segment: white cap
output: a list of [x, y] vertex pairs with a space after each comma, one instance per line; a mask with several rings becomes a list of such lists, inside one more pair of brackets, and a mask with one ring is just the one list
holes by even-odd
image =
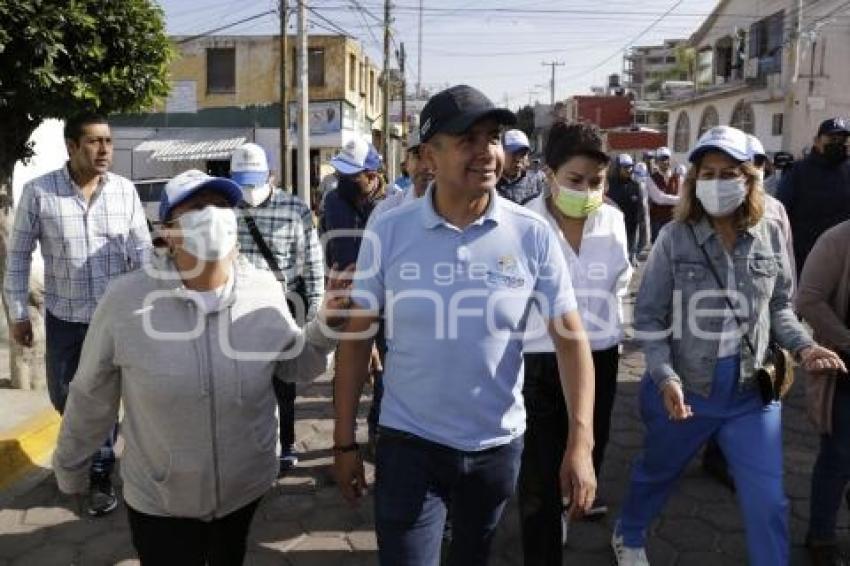
[[750, 160], [753, 160], [756, 156], [767, 157], [764, 147], [760, 140], [756, 137], [747, 133], [749, 157]]
[[747, 161], [750, 159], [750, 145], [748, 139], [747, 134], [740, 130], [729, 126], [717, 126], [704, 133], [689, 156], [689, 161], [694, 162], [708, 151], [717, 150], [727, 154], [733, 159], [740, 162]]
[[657, 148], [655, 152], [655, 157], [657, 158], [666, 157], [668, 158], [672, 156], [671, 150], [667, 147], [666, 146], [662, 146], [662, 147]]
[[356, 138], [349, 141], [341, 150], [330, 162], [336, 171], [343, 175], [352, 175], [368, 169], [369, 170], [377, 171], [380, 166], [380, 157], [368, 142], [360, 138]]
[[523, 131], [516, 129], [506, 130], [504, 134], [503, 146], [506, 150], [512, 153], [523, 149], [530, 149], [530, 144], [527, 136]]
[[231, 157], [230, 172], [230, 178], [242, 186], [262, 186], [268, 181], [269, 171], [268, 162], [266, 153], [262, 147], [254, 143], [246, 143], [235, 149]]
[[646, 164], [642, 162], [638, 162], [635, 166], [634, 171], [635, 176], [642, 177], [646, 177], [648, 174], [648, 170]]
[[236, 207], [242, 199], [242, 190], [234, 181], [221, 177], [213, 177], [193, 168], [174, 177], [165, 185], [161, 198], [159, 212], [160, 221], [165, 221], [174, 208], [201, 190], [206, 189], [221, 193], [227, 198], [231, 206]]
[[634, 162], [632, 156], [624, 153], [625, 154], [619, 154], [617, 158], [617, 163], [621, 166], [630, 166], [634, 165]]
[[684, 176], [686, 175], [688, 170], [687, 167], [683, 164], [678, 164], [674, 169], [674, 173], [679, 176]]

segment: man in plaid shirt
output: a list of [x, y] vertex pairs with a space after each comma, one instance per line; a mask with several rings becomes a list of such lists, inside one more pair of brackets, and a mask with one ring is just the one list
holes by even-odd
[[[44, 262], [47, 385], [51, 401], [59, 413], [63, 412], [71, 381], [76, 371], [87, 330], [98, 302], [111, 280], [127, 272], [140, 268], [147, 259], [152, 245], [143, 208], [134, 186], [129, 180], [109, 172], [113, 151], [110, 128], [103, 116], [85, 115], [67, 121], [64, 131], [69, 160], [64, 167], [31, 181], [23, 188], [9, 245], [4, 285], [5, 299], [13, 322], [12, 337], [21, 346], [32, 347], [33, 334], [27, 306], [32, 253], [39, 243]], [[115, 462], [111, 436], [95, 456], [90, 470], [89, 515], [98, 516], [111, 512], [118, 505], [109, 475]]]
[[[324, 270], [322, 253], [317, 232], [310, 209], [301, 199], [282, 190], [275, 190], [270, 181], [267, 157], [262, 147], [249, 142], [234, 151], [231, 160], [231, 178], [241, 186], [243, 191], [243, 205], [239, 219], [239, 252], [258, 268], [272, 271], [281, 270], [276, 275], [286, 288], [289, 306], [297, 322], [302, 325], [316, 314], [324, 295]], [[280, 469], [283, 474], [298, 463], [295, 447], [295, 418], [294, 409], [296, 393], [295, 383], [275, 380], [274, 387], [280, 414], [280, 440], [281, 444]], [[257, 241], [257, 236], [264, 241], [276, 265], [270, 265]], [[256, 227], [256, 237], [250, 230], [251, 221]]]

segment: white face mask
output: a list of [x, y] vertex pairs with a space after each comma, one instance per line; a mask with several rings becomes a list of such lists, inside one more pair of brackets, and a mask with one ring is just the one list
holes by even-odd
[[272, 191], [271, 184], [265, 183], [260, 186], [243, 186], [242, 189], [243, 199], [249, 206], [254, 207], [258, 206], [264, 202], [270, 195]]
[[708, 214], [715, 217], [722, 217], [731, 214], [744, 202], [747, 194], [747, 187], [744, 179], [731, 179], [725, 180], [713, 179], [711, 180], [697, 180], [696, 187], [696, 195]]
[[203, 261], [216, 261], [225, 257], [235, 248], [237, 241], [237, 220], [234, 210], [230, 208], [223, 208], [209, 205], [200, 210], [188, 212], [179, 217], [177, 221], [182, 230], [183, 241], [182, 246], [186, 252]]

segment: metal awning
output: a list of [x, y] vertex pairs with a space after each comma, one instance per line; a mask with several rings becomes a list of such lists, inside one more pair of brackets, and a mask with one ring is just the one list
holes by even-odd
[[157, 161], [171, 162], [177, 161], [220, 160], [229, 160], [234, 150], [246, 142], [247, 136], [243, 134], [243, 130], [204, 128], [189, 128], [180, 130], [161, 131], [155, 136], [134, 147], [134, 151], [151, 152], [150, 159]]

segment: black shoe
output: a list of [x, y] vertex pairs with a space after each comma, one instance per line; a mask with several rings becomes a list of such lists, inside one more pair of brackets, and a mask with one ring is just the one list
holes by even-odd
[[293, 445], [282, 450], [279, 460], [279, 471], [280, 475], [284, 475], [296, 466], [299, 461], [298, 454]]
[[603, 518], [608, 513], [608, 506], [602, 498], [596, 497], [588, 511], [584, 514], [584, 518], [591, 521]]
[[103, 474], [100, 473], [91, 475], [90, 482], [90, 486], [87, 501], [87, 511], [90, 516], [97, 517], [105, 515], [116, 509], [117, 505], [117, 497], [110, 478], [109, 474]]
[[833, 542], [829, 543], [814, 542], [807, 540], [806, 545], [812, 566], [846, 566], [850, 565], [850, 561], [840, 550], [837, 544]]

